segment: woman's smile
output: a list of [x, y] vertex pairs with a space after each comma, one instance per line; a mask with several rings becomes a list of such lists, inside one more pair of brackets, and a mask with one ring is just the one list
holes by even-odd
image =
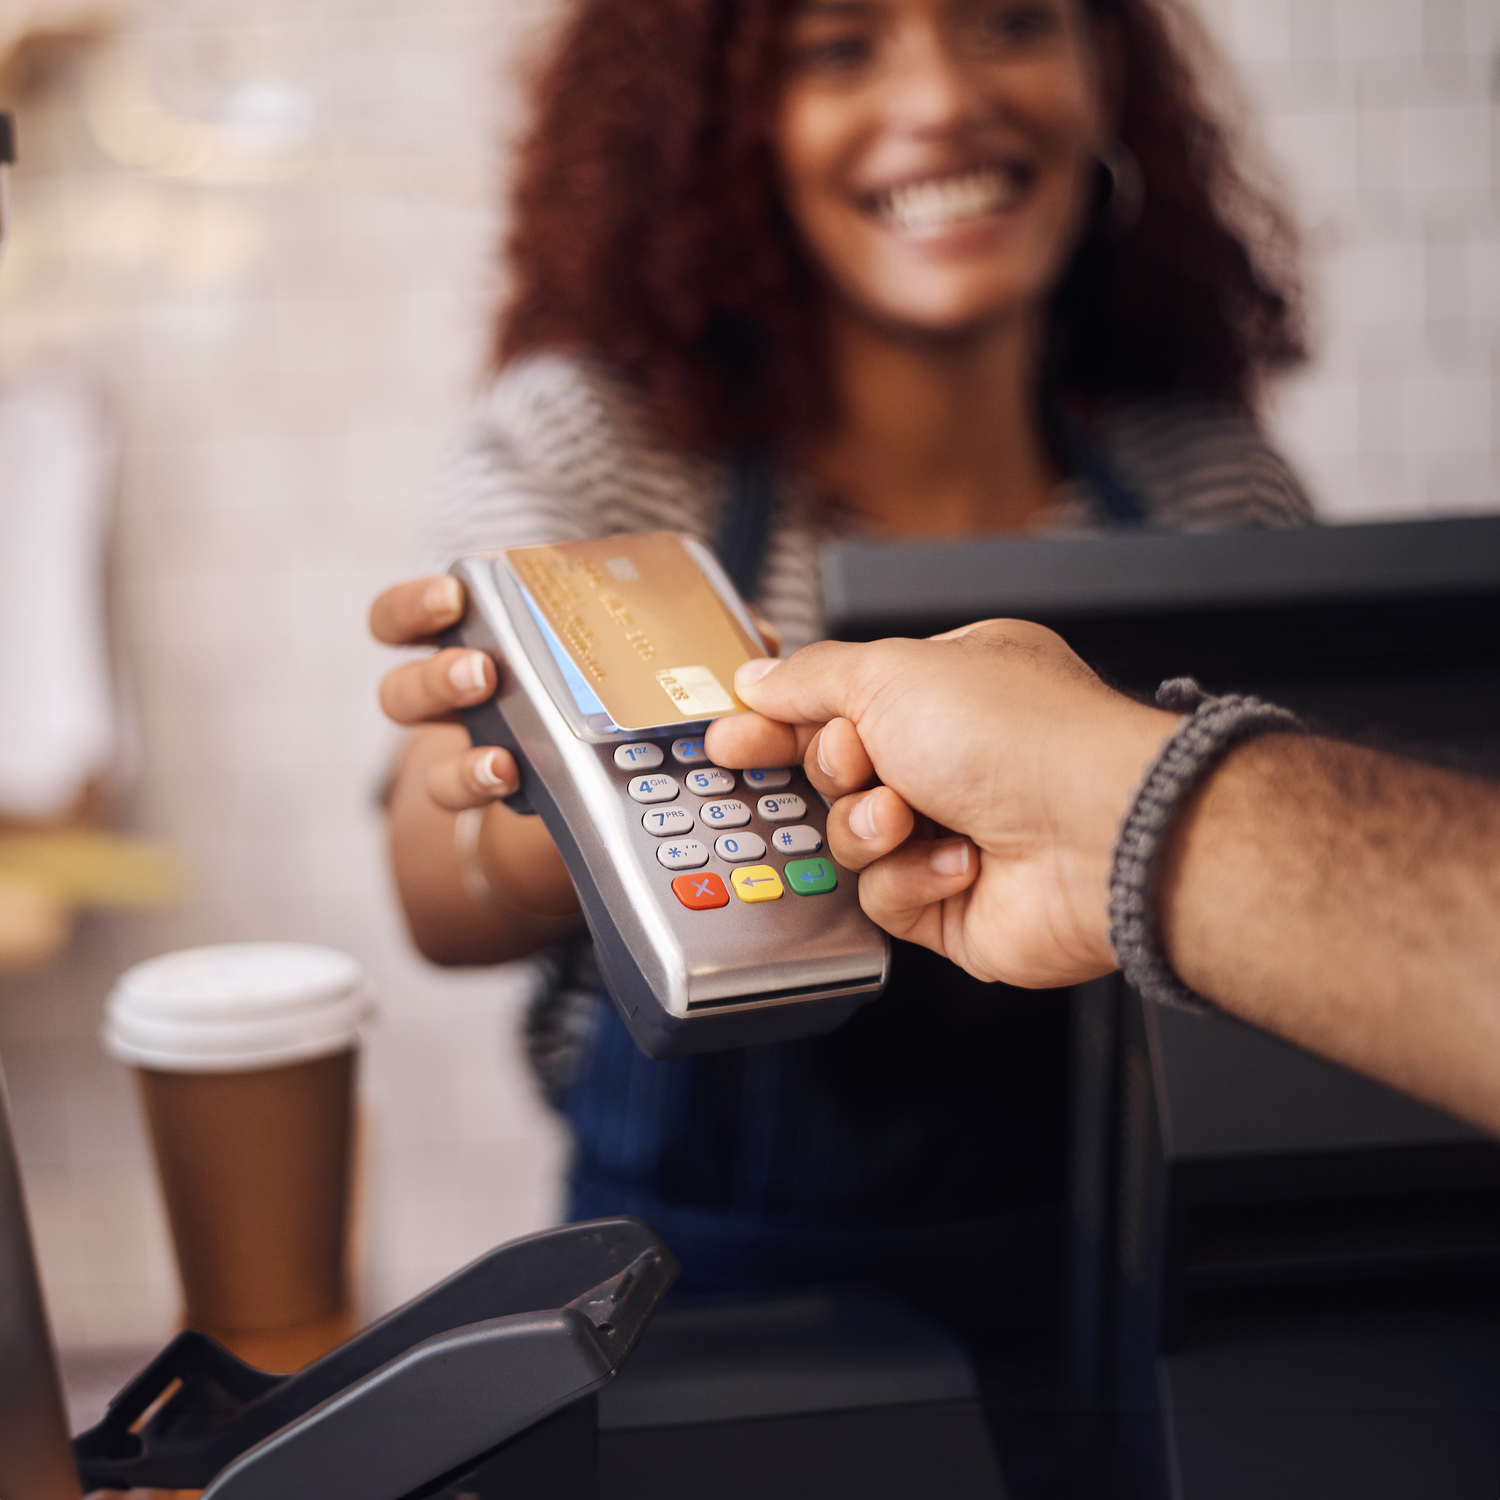
[[929, 241], [946, 237], [952, 230], [988, 224], [1018, 209], [1031, 194], [1037, 175], [1029, 162], [1007, 161], [949, 173], [920, 176], [859, 197], [861, 209], [895, 235], [911, 241]]

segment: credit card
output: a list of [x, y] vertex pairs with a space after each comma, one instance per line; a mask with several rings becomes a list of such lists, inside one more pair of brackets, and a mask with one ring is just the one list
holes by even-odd
[[611, 720], [622, 729], [637, 730], [709, 719], [745, 709], [731, 688], [736, 668], [765, 652], [733, 616], [678, 535], [661, 531], [507, 550], [504, 557]]

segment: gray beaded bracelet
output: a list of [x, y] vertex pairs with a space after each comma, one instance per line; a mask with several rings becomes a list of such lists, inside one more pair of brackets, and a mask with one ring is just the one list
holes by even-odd
[[1249, 696], [1208, 697], [1191, 677], [1164, 681], [1155, 695], [1160, 707], [1190, 715], [1175, 730], [1144, 774], [1123, 817], [1112, 853], [1109, 881], [1110, 943], [1127, 981], [1149, 1000], [1199, 1013], [1208, 1007], [1176, 975], [1162, 952], [1152, 904], [1152, 874], [1166, 829], [1199, 779], [1230, 746], [1261, 733], [1304, 731], [1303, 723], [1288, 710]]

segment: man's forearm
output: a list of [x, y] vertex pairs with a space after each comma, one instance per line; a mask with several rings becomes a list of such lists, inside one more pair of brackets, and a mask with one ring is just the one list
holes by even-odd
[[1164, 950], [1185, 982], [1232, 1013], [1488, 1127], [1500, 1131], [1500, 830], [1500, 789], [1483, 782], [1309, 736], [1267, 736], [1233, 752], [1185, 807], [1164, 853], [1156, 886]]

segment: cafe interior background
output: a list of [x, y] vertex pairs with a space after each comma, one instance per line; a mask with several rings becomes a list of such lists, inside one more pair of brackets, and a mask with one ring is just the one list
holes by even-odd
[[[78, 1424], [174, 1327], [180, 1293], [133, 1081], [98, 1044], [103, 995], [130, 962], [186, 945], [268, 937], [345, 948], [372, 974], [381, 1010], [364, 1047], [356, 1250], [360, 1315], [381, 1313], [496, 1243], [553, 1221], [566, 1146], [521, 1060], [518, 1023], [534, 979], [525, 965], [481, 973], [432, 969], [409, 950], [386, 870], [377, 793], [398, 741], [374, 701], [387, 656], [362, 629], [372, 595], [419, 567], [429, 484], [483, 367], [489, 314], [499, 292], [506, 142], [519, 122], [519, 78], [557, 7], [541, 0], [0, 0], [0, 107], [15, 111], [22, 158], [12, 180], [12, 233], [0, 279], [0, 1045], [49, 1308]], [[1306, 226], [1315, 296], [1315, 361], [1279, 394], [1270, 421], [1331, 522], [1500, 510], [1500, 136], [1500, 0], [1197, 0], [1202, 19], [1245, 81], [1245, 107]], [[4, 831], [41, 824], [96, 827], [127, 836], [135, 877], [47, 902], [6, 871]], [[38, 640], [68, 642], [53, 740], [28, 744], [17, 732], [10, 693], [37, 692]], [[58, 518], [45, 566], [21, 562], [24, 527], [6, 493]]]

